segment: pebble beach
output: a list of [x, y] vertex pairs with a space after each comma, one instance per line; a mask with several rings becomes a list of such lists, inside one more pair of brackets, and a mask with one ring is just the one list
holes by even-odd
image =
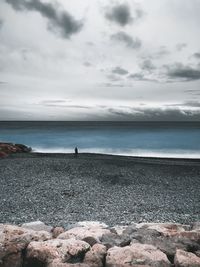
[[186, 224], [200, 220], [200, 160], [145, 158], [139, 158], [98, 154], [79, 154], [77, 158], [72, 154], [16, 153], [0, 160], [0, 196], [1, 200], [0, 217], [0, 223], [6, 223], [17, 224], [39, 220], [47, 224], [66, 227], [79, 221], [103, 221], [109, 225], [126, 224], [144, 222], [173, 222]]

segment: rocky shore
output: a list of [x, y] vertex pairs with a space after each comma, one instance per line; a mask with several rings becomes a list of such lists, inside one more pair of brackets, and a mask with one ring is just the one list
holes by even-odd
[[11, 154], [16, 153], [28, 153], [32, 151], [32, 149], [31, 148], [26, 146], [22, 144], [5, 143], [1, 143], [0, 141], [0, 158], [4, 158]]
[[128, 267], [132, 266], [137, 267], [200, 267], [200, 221], [190, 225], [185, 225], [169, 223], [144, 223], [110, 227], [105, 224], [97, 222], [80, 222], [68, 229], [60, 227], [51, 227], [39, 222], [25, 223], [20, 226], [0, 224], [0, 267]]

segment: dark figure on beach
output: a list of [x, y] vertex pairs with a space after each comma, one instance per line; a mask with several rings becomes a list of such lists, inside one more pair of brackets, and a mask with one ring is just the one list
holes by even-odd
[[75, 156], [78, 156], [78, 148], [76, 146], [74, 152], [75, 150]]

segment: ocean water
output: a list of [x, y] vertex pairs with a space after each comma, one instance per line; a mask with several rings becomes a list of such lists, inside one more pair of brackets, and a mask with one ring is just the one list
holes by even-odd
[[22, 143], [32, 147], [34, 151], [41, 152], [51, 152], [70, 153], [74, 152], [74, 147], [78, 147], [79, 151], [84, 153], [88, 152], [114, 154], [119, 155], [145, 156], [162, 157], [191, 158], [200, 158], [200, 122], [0, 122], [0, 142], [5, 142]]

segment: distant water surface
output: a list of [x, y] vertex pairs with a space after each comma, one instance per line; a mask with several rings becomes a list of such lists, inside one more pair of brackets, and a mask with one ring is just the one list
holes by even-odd
[[80, 152], [88, 152], [140, 156], [170, 157], [193, 158], [200, 158], [200, 122], [0, 122], [0, 141], [5, 142], [22, 143], [32, 147], [34, 151], [41, 152], [59, 152], [64, 153], [73, 152], [76, 145]]

